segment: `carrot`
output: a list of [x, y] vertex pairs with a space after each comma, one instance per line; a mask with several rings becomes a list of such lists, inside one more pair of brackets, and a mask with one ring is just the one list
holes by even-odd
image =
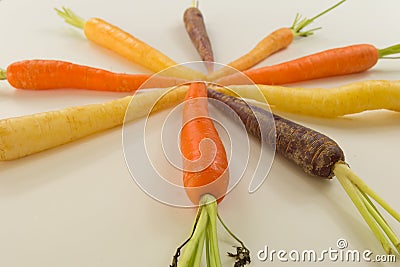
[[219, 92], [208, 90], [208, 96], [221, 102], [217, 107], [231, 110], [237, 114], [246, 128], [248, 132], [256, 137], [261, 141], [275, 148], [277, 152], [290, 160], [303, 169], [306, 173], [323, 178], [329, 178], [336, 176], [355, 205], [387, 253], [392, 255], [395, 251], [400, 252], [400, 241], [386, 221], [378, 211], [370, 199], [372, 198], [400, 223], [400, 215], [360, 179], [348, 166], [345, 160], [343, 151], [335, 141], [323, 134], [271, 113], [264, 109], [251, 105], [240, 99], [232, 96], [225, 95]]
[[254, 66], [273, 54], [289, 46], [293, 41], [295, 37], [306, 37], [314, 34], [314, 31], [321, 28], [316, 28], [305, 31], [303, 31], [304, 28], [313, 22], [318, 18], [345, 2], [347, 0], [343, 0], [338, 3], [318, 14], [310, 19], [305, 18], [301, 20], [301, 16], [298, 13], [291, 27], [285, 27], [277, 29], [265, 37], [259, 42], [257, 43], [255, 47], [245, 54], [237, 59], [231, 62], [226, 66], [208, 75], [208, 80], [213, 81], [221, 77], [231, 74], [236, 70], [243, 71], [248, 69]]
[[356, 82], [333, 88], [312, 88], [290, 87], [262, 85], [235, 85], [229, 86], [229, 90], [219, 88], [223, 93], [231, 94], [230, 91], [240, 95], [245, 98], [252, 99], [262, 102], [266, 101], [273, 106], [274, 110], [291, 113], [320, 117], [335, 117], [359, 113], [364, 111], [384, 109], [394, 111], [400, 111], [400, 80], [369, 80], [367, 81]]
[[[221, 261], [218, 246], [217, 228], [216, 224], [217, 218], [232, 237], [241, 244], [240, 249], [241, 254], [227, 254], [236, 259], [235, 266], [243, 266], [251, 261], [248, 249], [244, 246], [243, 242], [236, 238], [223, 222], [217, 211], [217, 203], [222, 200], [227, 190], [229, 176], [228, 163], [225, 150], [221, 140], [208, 113], [208, 109], [207, 88], [205, 83], [201, 82], [192, 82], [186, 94], [183, 109], [183, 119], [180, 139], [180, 143], [183, 159], [183, 181], [186, 192], [190, 200], [195, 204], [199, 206], [193, 230], [190, 236], [177, 250], [172, 262], [171, 267], [180, 266], [200, 266], [204, 244], [206, 248], [207, 266], [221, 266]], [[186, 246], [181, 258], [178, 263], [178, 257], [183, 246]], [[242, 265], [236, 265], [237, 261]], [[207, 157], [212, 154], [212, 158]]]
[[173, 76], [185, 79], [197, 79], [205, 76], [201, 73], [184, 66], [177, 66], [173, 68], [177, 63], [158, 50], [135, 37], [119, 28], [99, 18], [92, 18], [86, 21], [85, 21], [70, 10], [70, 9], [63, 7], [62, 10], [56, 9], [57, 13], [69, 24], [78, 28], [83, 29], [85, 35], [87, 39], [124, 57], [131, 61], [144, 67], [154, 72], [158, 72], [162, 71], [163, 75]]
[[[194, 204], [198, 204], [201, 196], [205, 193], [209, 193], [213, 195], [220, 201], [225, 194], [227, 189], [229, 178], [228, 163], [224, 146], [212, 121], [208, 114], [208, 110], [207, 89], [205, 83], [191, 83], [188, 91], [185, 97], [183, 112], [183, 126], [181, 132], [180, 146], [184, 159], [183, 163], [184, 175], [183, 179], [185, 188], [189, 197]], [[211, 160], [208, 156], [214, 156]], [[203, 171], [195, 171], [201, 168]], [[199, 147], [203, 141], [202, 148]]]
[[186, 9], [184, 13], [183, 17], [185, 28], [193, 44], [197, 50], [201, 58], [205, 62], [208, 72], [211, 72], [213, 69], [214, 56], [211, 44], [205, 25], [203, 16], [201, 12], [198, 7], [198, 1], [196, 1], [196, 5], [193, 0], [192, 6]]
[[[174, 90], [166, 89], [150, 91], [145, 93], [141, 93], [104, 103], [73, 107], [63, 109], [55, 111], [46, 112], [0, 120], [0, 161], [11, 160], [20, 158], [55, 147], [59, 146], [102, 131], [121, 125], [124, 121], [128, 121], [141, 118], [152, 112], [170, 107], [182, 101], [187, 89], [185, 85]], [[133, 108], [126, 113], [128, 105]]]
[[[382, 58], [389, 58], [388, 55], [400, 53], [400, 44], [394, 45], [384, 49], [378, 49], [374, 46], [369, 44], [358, 44], [349, 46], [331, 49], [323, 51], [296, 59], [278, 64], [244, 71], [243, 73], [256, 84], [263, 84], [272, 85], [285, 84], [310, 80], [356, 73], [365, 71], [371, 68]], [[242, 77], [237, 74], [233, 74], [215, 81], [223, 85], [241, 83]]]
[[105, 70], [58, 60], [25, 60], [12, 63], [7, 67], [7, 71], [0, 72], [0, 80], [5, 79], [15, 88], [20, 89], [34, 89], [34, 90], [67, 88], [93, 90], [123, 92], [133, 92], [140, 88], [168, 87], [178, 85], [184, 81], [181, 79], [157, 76], [153, 77], [149, 74], [134, 74], [116, 73]]

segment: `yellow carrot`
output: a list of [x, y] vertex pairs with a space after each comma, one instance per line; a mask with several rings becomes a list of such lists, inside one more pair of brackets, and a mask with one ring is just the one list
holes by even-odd
[[[257, 85], [235, 85], [226, 87], [233, 91], [222, 89], [225, 93], [231, 94], [233, 92], [244, 98], [248, 98], [260, 101], [266, 101], [277, 110], [285, 112], [322, 117], [334, 117], [357, 113], [369, 110], [374, 110], [383, 109], [396, 111], [400, 111], [400, 80], [370, 80], [368, 81], [356, 82], [334, 88], [296, 88], [279, 86]], [[261, 91], [261, 95], [258, 87]]]
[[78, 28], [83, 29], [85, 35], [87, 39], [124, 57], [131, 61], [144, 67], [149, 70], [156, 72], [163, 71], [163, 75], [173, 76], [190, 80], [203, 78], [204, 74], [180, 65], [173, 68], [169, 68], [178, 64], [161, 52], [130, 34], [115, 26], [99, 18], [91, 18], [86, 21], [81, 18], [71, 11], [70, 9], [63, 7], [62, 10], [56, 9], [57, 13], [69, 24]]
[[[104, 103], [73, 107], [63, 109], [55, 111], [46, 112], [0, 120], [0, 160], [10, 160], [19, 158], [65, 144], [98, 132], [103, 131], [121, 125], [124, 121], [125, 114], [127, 114], [125, 121], [137, 119], [146, 116], [150, 111], [154, 112], [175, 105], [184, 99], [187, 88], [185, 85], [172, 90], [171, 89], [155, 90], [130, 96]], [[129, 105], [129, 112], [125, 113]]]

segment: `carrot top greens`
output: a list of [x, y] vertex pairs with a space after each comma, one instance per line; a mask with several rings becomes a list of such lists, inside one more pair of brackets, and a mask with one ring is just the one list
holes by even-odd
[[64, 18], [65, 22], [80, 29], [84, 29], [85, 24], [85, 20], [74, 13], [71, 9], [64, 7], [62, 7], [62, 10], [60, 10], [56, 8], [55, 9], [58, 15]]
[[313, 32], [315, 31], [322, 28], [320, 27], [311, 29], [306, 31], [302, 31], [304, 28], [313, 22], [318, 18], [345, 2], [347, 0], [342, 0], [336, 4], [320, 13], [313, 17], [309, 19], [307, 18], [302, 18], [302, 16], [298, 13], [295, 18], [290, 29], [292, 29], [294, 36], [299, 36], [306, 37], [315, 33]]
[[[217, 228], [217, 219], [232, 238], [233, 238], [241, 245], [237, 249], [236, 254], [230, 253], [228, 251], [228, 256], [235, 259], [235, 267], [242, 267], [250, 263], [250, 251], [245, 246], [243, 242], [236, 236], [232, 232], [223, 221], [218, 213], [217, 202], [214, 196], [206, 193], [201, 199], [192, 232], [188, 239], [181, 245], [177, 248], [176, 253], [173, 257], [172, 263], [169, 267], [183, 267], [192, 266], [196, 267], [200, 266], [204, 245], [205, 243], [206, 255], [206, 260], [207, 266], [221, 267], [221, 263], [218, 245]], [[181, 256], [181, 250], [184, 246], [185, 248]]]
[[400, 214], [396, 211], [364, 182], [345, 164], [341, 163], [337, 163], [334, 168], [333, 172], [352, 201], [368, 225], [369, 227], [381, 244], [386, 253], [391, 254], [395, 254], [393, 250], [392, 245], [394, 246], [396, 252], [400, 255], [400, 243], [399, 239], [382, 215], [370, 199], [371, 198], [383, 208], [395, 219], [400, 223]]
[[381, 49], [378, 49], [378, 52], [379, 58], [388, 59], [396, 59], [400, 58], [400, 57], [388, 57], [389, 55], [398, 54], [400, 53], [400, 44], [395, 44], [397, 45], [392, 45], [392, 46]]

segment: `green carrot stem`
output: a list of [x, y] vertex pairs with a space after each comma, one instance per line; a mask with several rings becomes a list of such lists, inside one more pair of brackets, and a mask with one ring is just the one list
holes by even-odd
[[205, 234], [205, 238], [206, 254], [206, 260], [207, 266], [212, 266], [212, 262], [211, 257], [212, 259], [211, 252], [210, 237], [210, 233], [209, 229], [206, 229]]
[[68, 8], [62, 7], [62, 10], [60, 10], [56, 8], [55, 9], [58, 15], [62, 17], [67, 23], [75, 27], [82, 29], [84, 29], [85, 24], [85, 20], [78, 16]]
[[197, 0], [192, 0], [191, 7], [199, 8], [198, 7], [199, 5], [199, 1]]
[[291, 27], [295, 36], [299, 36], [306, 37], [313, 34], [315, 30], [317, 30], [321, 28], [317, 28], [303, 32], [302, 33], [302, 29], [303, 29], [314, 21], [318, 18], [332, 10], [347, 0], [343, 0], [318, 14], [310, 19], [305, 18], [301, 20], [301, 15], [297, 14]]
[[241, 244], [241, 246], [247, 249], [242, 241], [230, 230], [224, 222], [219, 214], [217, 216], [221, 224], [224, 228], [229, 234], [232, 238], [234, 238], [237, 242]]
[[217, 227], [216, 223], [217, 213], [217, 205], [216, 201], [214, 197], [210, 198], [206, 196], [202, 198], [209, 203], [204, 207], [207, 209], [207, 213], [209, 218], [209, 223], [210, 227], [207, 228], [210, 232], [210, 246], [212, 254], [212, 255], [211, 259], [214, 260], [214, 264], [216, 264], [212, 266], [220, 267], [222, 265], [221, 263], [219, 249], [218, 244]]
[[208, 221], [208, 217], [207, 212], [203, 209], [202, 209], [194, 232], [193, 235], [187, 243], [184, 251], [182, 254], [181, 258], [178, 262], [178, 266], [189, 266], [189, 263], [194, 260], [193, 259], [196, 255], [197, 250], [197, 246], [202, 238], [202, 236], [206, 228]]
[[178, 259], [181, 253], [181, 250], [192, 238], [196, 229], [200, 216], [202, 212], [203, 207], [201, 206], [200, 206], [197, 212], [196, 216], [195, 221], [192, 228], [191, 234], [188, 239], [183, 242], [176, 250], [176, 252], [174, 256], [173, 257], [173, 262], [171, 266], [174, 267], [177, 265]]
[[359, 190], [357, 190], [360, 197], [363, 201], [368, 211], [374, 218], [386, 235], [390, 240], [395, 247], [398, 253], [400, 253], [399, 249], [398, 248], [399, 244], [399, 240], [394, 232], [383, 217], [376, 207], [371, 201], [366, 194]]
[[[310, 23], [312, 22], [323, 15], [334, 9], [338, 6], [342, 4], [342, 3], [346, 1], [347, 0], [343, 0], [341, 1], [327, 9], [318, 14], [310, 19], [309, 18]], [[306, 26], [309, 24], [304, 25]]]
[[203, 251], [205, 238], [206, 233], [205, 232], [207, 231], [203, 231], [203, 232], [200, 237], [199, 241], [197, 245], [197, 249], [196, 253], [194, 257], [193, 267], [200, 267], [201, 262], [202, 258]]
[[341, 170], [341, 172], [345, 173], [348, 178], [349, 179], [363, 192], [370, 196], [373, 199], [392, 216], [399, 222], [400, 222], [400, 214], [397, 212], [384, 200], [374, 191], [345, 164], [336, 164], [335, 166], [335, 170]]
[[387, 59], [392, 58], [399, 58], [397, 57], [388, 57], [389, 55], [398, 54], [400, 53], [400, 44], [396, 44], [382, 49], [378, 49], [379, 58], [383, 58]]
[[343, 169], [335, 167], [339, 164], [336, 164], [334, 169], [335, 175], [344, 189], [366, 222], [369, 227], [381, 244], [386, 253], [392, 254], [392, 248], [387, 238], [379, 227], [374, 218], [369, 212], [366, 207], [363, 201], [357, 193], [358, 188], [347, 178], [347, 173]]
[[7, 79], [6, 70], [0, 68], [0, 80], [6, 80]]

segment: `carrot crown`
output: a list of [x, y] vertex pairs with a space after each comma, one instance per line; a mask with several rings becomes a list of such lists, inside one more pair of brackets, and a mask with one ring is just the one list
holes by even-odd
[[6, 78], [6, 71], [5, 70], [0, 68], [0, 80], [5, 80]]
[[78, 16], [71, 10], [65, 7], [62, 7], [62, 10], [60, 10], [56, 8], [55, 9], [58, 15], [62, 17], [67, 23], [75, 27], [82, 29], [84, 29], [85, 21], [85, 20]]
[[294, 35], [297, 36], [306, 37], [315, 33], [313, 32], [315, 31], [322, 28], [320, 27], [311, 29], [306, 31], [302, 31], [305, 27], [312, 23], [315, 20], [321, 16], [327, 13], [341, 4], [347, 0], [343, 0], [318, 14], [310, 19], [306, 18], [302, 18], [302, 16], [298, 13], [295, 18], [290, 29], [292, 29]]

